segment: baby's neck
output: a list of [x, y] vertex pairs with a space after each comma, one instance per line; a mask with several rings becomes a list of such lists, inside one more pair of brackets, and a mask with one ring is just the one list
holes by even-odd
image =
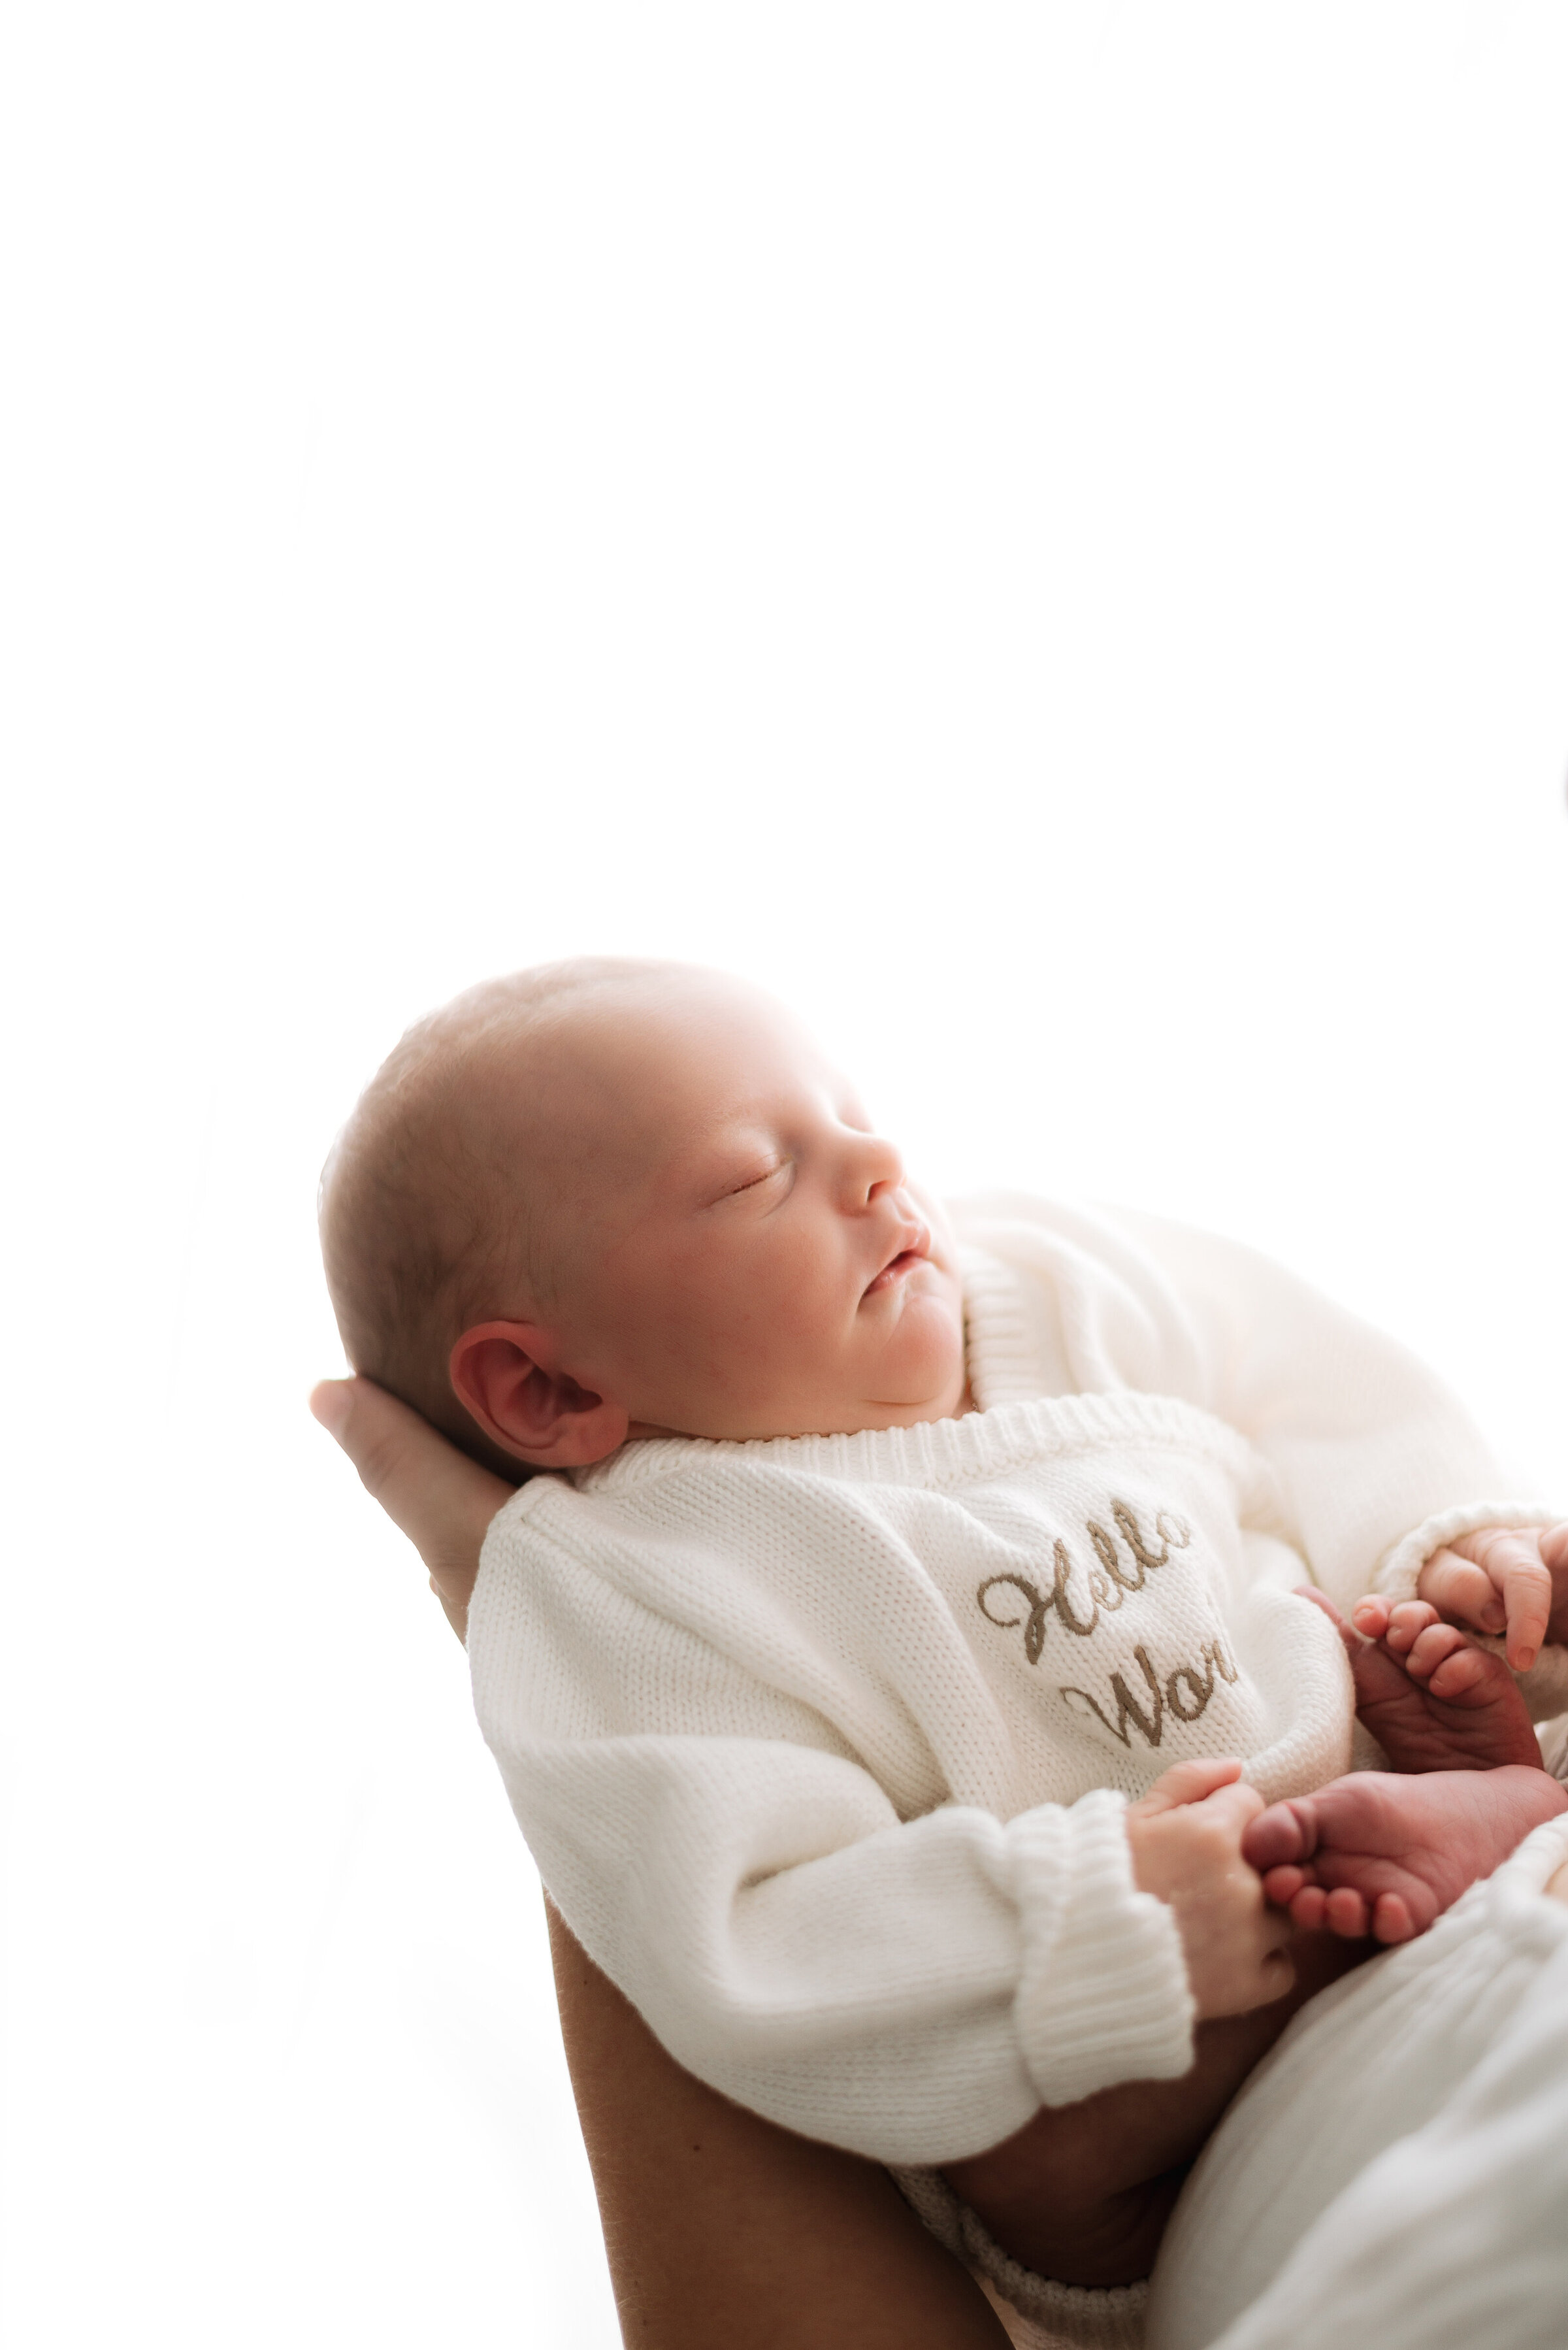
[[[684, 1430], [635, 1421], [630, 1423], [621, 1449], [633, 1442], [675, 1438], [722, 1442], [730, 1440], [701, 1430]], [[755, 1437], [742, 1440], [765, 1441], [799, 1434], [826, 1435], [860, 1433], [882, 1429], [888, 1424], [878, 1420], [868, 1420], [848, 1427], [841, 1425], [808, 1430], [784, 1430], [760, 1431]], [[980, 1409], [967, 1382], [955, 1410], [917, 1412], [910, 1420], [896, 1423], [899, 1425], [930, 1424], [944, 1419], [963, 1418]]]

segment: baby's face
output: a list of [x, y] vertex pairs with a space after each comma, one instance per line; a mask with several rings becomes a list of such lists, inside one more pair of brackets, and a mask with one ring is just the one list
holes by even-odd
[[836, 1432], [932, 1420], [959, 1411], [965, 1386], [961, 1297], [950, 1235], [940, 1210], [908, 1180], [895, 1146], [871, 1132], [856, 1096], [779, 1007], [734, 983], [685, 973], [656, 990], [629, 990], [573, 1016], [560, 1046], [532, 1055], [528, 1080], [556, 1143], [545, 1170], [542, 1241], [560, 1276], [537, 1313], [566, 1374], [626, 1410], [634, 1434], [670, 1430], [717, 1439]]

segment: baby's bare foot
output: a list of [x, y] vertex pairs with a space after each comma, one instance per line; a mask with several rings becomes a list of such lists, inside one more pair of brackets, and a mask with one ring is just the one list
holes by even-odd
[[1345, 1642], [1355, 1683], [1357, 1713], [1397, 1772], [1487, 1770], [1506, 1764], [1541, 1766], [1540, 1748], [1523, 1700], [1503, 1659], [1477, 1646], [1459, 1628], [1441, 1622], [1433, 1607], [1421, 1600], [1391, 1605], [1377, 1596], [1362, 1599], [1354, 1611], [1358, 1632], [1345, 1625], [1324, 1594], [1304, 1591], [1335, 1622]]
[[1309, 1795], [1273, 1804], [1251, 1822], [1242, 1835], [1242, 1855], [1262, 1876], [1266, 1895], [1302, 1929], [1397, 1943], [1423, 1932], [1471, 1883], [1491, 1872], [1536, 1825], [1568, 1809], [1568, 1793], [1540, 1767], [1505, 1765], [1490, 1771], [1466, 1769], [1417, 1773], [1354, 1773]]

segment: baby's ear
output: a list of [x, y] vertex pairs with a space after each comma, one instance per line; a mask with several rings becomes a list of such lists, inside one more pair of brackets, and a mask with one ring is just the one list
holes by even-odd
[[470, 1328], [455, 1342], [448, 1362], [452, 1391], [483, 1430], [508, 1454], [536, 1468], [559, 1469], [582, 1466], [606, 1458], [625, 1440], [628, 1425], [627, 1411], [583, 1388], [566, 1372], [545, 1367], [556, 1352], [546, 1332], [526, 1323], [490, 1322]]

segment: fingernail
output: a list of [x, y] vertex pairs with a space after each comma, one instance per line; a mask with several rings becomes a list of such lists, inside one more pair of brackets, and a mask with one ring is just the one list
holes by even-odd
[[320, 1424], [336, 1438], [339, 1435], [351, 1405], [345, 1381], [322, 1381], [312, 1392], [308, 1400], [311, 1412]]
[[1519, 1651], [1515, 1670], [1527, 1671], [1532, 1669], [1536, 1659], [1537, 1651], [1532, 1648], [1525, 1648]]

